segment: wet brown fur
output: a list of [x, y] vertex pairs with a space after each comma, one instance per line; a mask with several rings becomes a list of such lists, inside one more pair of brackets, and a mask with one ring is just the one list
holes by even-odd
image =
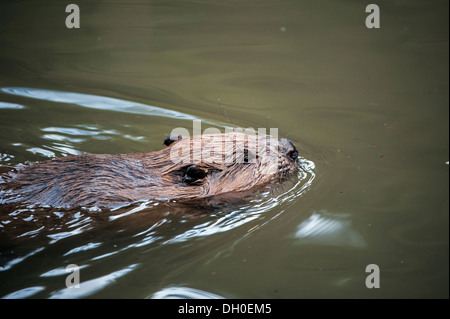
[[[90, 154], [65, 157], [33, 164], [16, 166], [15, 170], [0, 177], [0, 203], [9, 203], [20, 202], [66, 208], [84, 206], [113, 207], [143, 200], [185, 200], [196, 199], [233, 192], [249, 191], [293, 172], [297, 167], [297, 158], [290, 157], [295, 148], [289, 141], [247, 135], [242, 133], [228, 133], [197, 136], [181, 139], [160, 151], [144, 153], [111, 155], [105, 154]], [[194, 164], [207, 175], [193, 183], [187, 183], [184, 179], [187, 169]], [[246, 163], [239, 161], [241, 154], [245, 157]]]

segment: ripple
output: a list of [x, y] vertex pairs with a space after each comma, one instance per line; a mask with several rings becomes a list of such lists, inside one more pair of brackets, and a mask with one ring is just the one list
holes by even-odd
[[[290, 178], [267, 186], [262, 193], [248, 197], [244, 193], [238, 202], [220, 199], [215, 203], [197, 207], [193, 207], [171, 202], [145, 201], [98, 214], [98, 208], [66, 211], [55, 211], [49, 208], [39, 206], [35, 212], [30, 205], [14, 211], [10, 214], [8, 222], [23, 223], [24, 231], [14, 237], [34, 241], [39, 234], [38, 240], [46, 240], [46, 246], [55, 245], [68, 245], [61, 252], [61, 257], [80, 258], [87, 255], [92, 262], [109, 258], [118, 258], [139, 249], [153, 249], [170, 245], [175, 245], [209, 237], [236, 229], [256, 220], [259, 225], [245, 232], [243, 238], [250, 235], [255, 230], [269, 223], [284, 212], [284, 205], [292, 203], [302, 197], [310, 188], [315, 178], [315, 163], [301, 156], [299, 171]], [[80, 292], [62, 290], [51, 296], [54, 298], [74, 298], [87, 296], [109, 285], [112, 279], [121, 274], [115, 272], [88, 282]], [[103, 237], [98, 232], [109, 238], [111, 232], [128, 240], [124, 245], [109, 247]], [[63, 273], [61, 267], [48, 271], [44, 269], [41, 277], [59, 276]], [[11, 261], [0, 270], [8, 270], [39, 250], [23, 257]], [[75, 236], [89, 238], [81, 244], [72, 240]], [[271, 215], [267, 218], [260, 218], [264, 213], [269, 213], [275, 209], [277, 211], [275, 216]], [[44, 226], [40, 221], [44, 215], [46, 220]], [[164, 291], [170, 296], [175, 291]], [[69, 130], [65, 133], [75, 133]], [[95, 289], [94, 284], [100, 286]]]
[[225, 299], [222, 296], [202, 290], [191, 288], [179, 286], [174, 286], [176, 287], [171, 287], [165, 288], [149, 296], [150, 299]]
[[19, 104], [13, 103], [4, 102], [0, 102], [0, 109], [23, 109], [26, 107], [24, 106]]
[[63, 255], [64, 256], [89, 250], [94, 249], [102, 245], [102, 243], [88, 243], [88, 244], [77, 247], [72, 249]]
[[353, 228], [350, 214], [330, 212], [326, 210], [319, 210], [321, 211], [316, 211], [307, 219], [300, 224], [299, 224], [296, 232], [294, 236], [298, 239], [300, 244], [313, 244], [320, 245], [362, 248], [366, 247], [367, 245], [362, 235]]
[[57, 134], [45, 134], [41, 136], [45, 139], [57, 141], [69, 142], [74, 143], [80, 143], [85, 141], [85, 139], [79, 138], [72, 138], [65, 136]]
[[163, 117], [188, 120], [195, 120], [200, 118], [191, 115], [150, 105], [114, 98], [80, 93], [67, 92], [41, 89], [14, 87], [6, 87], [1, 89], [2, 92], [18, 96], [62, 103], [75, 104], [84, 107], [95, 109], [146, 115]]
[[[29, 231], [24, 233], [17, 236], [17, 238], [25, 237], [32, 238], [37, 236], [45, 227], [46, 226], [41, 226], [41, 227], [35, 230]], [[31, 215], [29, 220], [28, 218], [28, 221], [33, 220], [32, 216]], [[24, 220], [26, 220], [25, 218]]]
[[36, 294], [45, 289], [45, 287], [41, 286], [35, 286], [31, 287], [28, 287], [14, 292], [9, 294], [2, 297], [2, 299], [21, 299], [29, 297]]
[[[204, 237], [219, 233], [228, 231], [248, 223], [256, 219], [266, 212], [270, 211], [276, 207], [294, 201], [300, 197], [310, 188], [315, 176], [314, 170], [315, 166], [313, 162], [303, 158], [299, 160], [302, 163], [295, 180], [291, 180], [294, 184], [287, 189], [282, 189], [287, 186], [281, 184], [275, 187], [269, 186], [268, 191], [259, 195], [255, 198], [251, 200], [249, 205], [240, 206], [236, 209], [217, 219], [200, 224], [188, 230], [165, 241], [164, 244], [168, 244], [182, 242], [199, 237]], [[281, 215], [282, 211], [273, 218]], [[227, 204], [227, 207], [234, 206]], [[263, 225], [270, 221], [263, 222]], [[276, 193], [281, 191], [278, 195]]]
[[30, 148], [26, 150], [30, 152], [32, 152], [31, 153], [39, 155], [50, 158], [55, 158], [56, 156], [54, 152], [38, 147], [33, 147], [35, 148]]
[[[46, 148], [33, 148], [29, 151], [49, 157], [53, 157], [52, 154], [60, 154], [64, 156], [69, 155], [78, 155], [84, 153], [71, 144], [79, 144], [87, 141], [87, 137], [99, 140], [111, 140], [115, 136], [120, 136], [121, 134], [119, 131], [111, 129], [103, 129], [99, 127], [80, 125], [76, 125], [76, 127], [46, 127], [41, 129], [41, 131], [46, 133], [42, 135], [42, 138], [54, 142], [50, 145], [42, 145]], [[135, 137], [127, 135], [125, 138], [136, 140], [141, 140], [144, 138]]]
[[53, 133], [57, 133], [66, 134], [72, 136], [94, 136], [102, 134], [115, 135], [119, 135], [120, 133], [118, 131], [114, 130], [103, 130], [97, 127], [91, 126], [81, 126], [85, 128], [85, 129], [76, 128], [72, 127], [46, 127], [41, 129], [41, 131]]
[[4, 163], [11, 161], [15, 156], [10, 154], [2, 153], [0, 153], [0, 166], [3, 162]]
[[65, 288], [61, 290], [55, 292], [51, 294], [50, 299], [66, 299], [81, 298], [89, 296], [101, 290], [114, 283], [118, 279], [126, 275], [134, 270], [139, 264], [133, 264], [111, 273], [107, 275], [86, 281], [81, 282], [79, 288]]
[[0, 271], [5, 271], [10, 269], [14, 266], [20, 263], [26, 259], [44, 250], [44, 247], [41, 247], [29, 253], [24, 256], [16, 258], [10, 261], [4, 265], [0, 266]]
[[73, 231], [68, 231], [51, 234], [47, 235], [51, 240], [48, 244], [53, 244], [63, 239], [77, 235], [81, 234], [85, 231], [92, 228], [90, 221], [90, 219], [85, 219], [87, 220], [82, 221], [83, 225], [72, 230]]
[[[40, 277], [50, 277], [67, 276], [67, 275], [68, 272], [66, 267], [61, 267], [53, 269], [41, 274]], [[77, 268], [81, 269], [80, 270], [88, 267], [88, 265], [83, 265]]]

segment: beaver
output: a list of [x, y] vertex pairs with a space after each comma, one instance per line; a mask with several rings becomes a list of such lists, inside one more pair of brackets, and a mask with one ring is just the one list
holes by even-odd
[[231, 192], [239, 192], [252, 190], [289, 175], [298, 168], [298, 151], [289, 140], [233, 132], [224, 134], [206, 134], [189, 137], [169, 137], [163, 142], [168, 146], [159, 151], [128, 154], [87, 154], [63, 157], [27, 165], [19, 165], [0, 178], [0, 204], [19, 203], [43, 205], [59, 208], [90, 207], [94, 206], [112, 208], [130, 204], [134, 202], [153, 200], [176, 201], [206, 198]]

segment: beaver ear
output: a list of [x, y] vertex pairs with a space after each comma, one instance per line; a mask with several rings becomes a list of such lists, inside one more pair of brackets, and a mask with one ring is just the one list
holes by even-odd
[[190, 184], [188, 185], [192, 185], [196, 183], [207, 175], [207, 170], [196, 165], [192, 165], [187, 168], [187, 169], [183, 177], [183, 182]]
[[164, 141], [163, 144], [167, 146], [168, 146], [177, 141], [182, 139], [182, 136], [181, 135], [175, 136], [177, 135], [172, 135], [168, 136]]

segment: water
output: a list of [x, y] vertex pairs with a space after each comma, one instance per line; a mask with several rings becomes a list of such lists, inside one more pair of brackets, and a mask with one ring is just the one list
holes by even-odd
[[[448, 1], [377, 1], [381, 11], [381, 29], [366, 29], [365, 3], [353, 1], [130, 1], [77, 2], [81, 11], [81, 29], [65, 28], [65, 4], [58, 1], [1, 1], [0, 10], [0, 164], [4, 166], [84, 153], [127, 153], [160, 150], [167, 135], [176, 127], [192, 128], [192, 119], [202, 119], [202, 128], [230, 125], [229, 119], [221, 111], [218, 98], [237, 127], [278, 127], [279, 135], [291, 139], [305, 161], [304, 170], [282, 185], [236, 203], [206, 207], [188, 207], [148, 201], [107, 213], [93, 207], [68, 211], [42, 207], [21, 207], [14, 210], [0, 209], [0, 298], [159, 298], [163, 297], [258, 298], [448, 298], [449, 186]], [[66, 289], [67, 265], [80, 266], [80, 289]], [[365, 284], [369, 263], [380, 267], [380, 288], [368, 289]]]

